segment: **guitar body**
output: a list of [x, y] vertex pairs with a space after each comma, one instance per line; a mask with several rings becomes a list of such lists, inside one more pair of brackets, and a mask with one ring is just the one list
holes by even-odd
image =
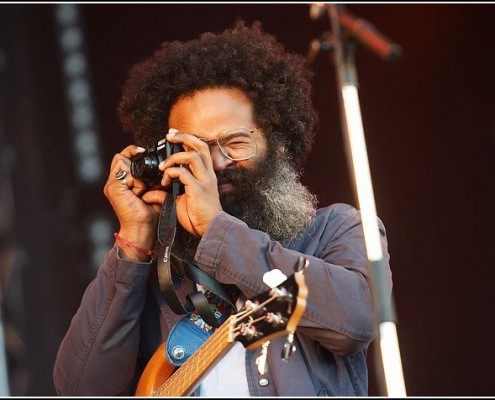
[[176, 367], [168, 362], [165, 353], [165, 343], [163, 343], [157, 349], [149, 361], [139, 381], [135, 396], [153, 396], [156, 391], [164, 384], [175, 371]]

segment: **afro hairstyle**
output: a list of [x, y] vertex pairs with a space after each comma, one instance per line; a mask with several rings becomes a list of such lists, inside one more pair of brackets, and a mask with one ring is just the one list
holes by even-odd
[[165, 41], [150, 57], [138, 62], [131, 67], [122, 88], [122, 95], [118, 108], [118, 114], [123, 130], [133, 135], [136, 144], [149, 149], [162, 138], [168, 130], [168, 119], [171, 108], [178, 99], [203, 89], [229, 87], [239, 89], [245, 93], [253, 104], [254, 120], [264, 131], [270, 146], [281, 145], [285, 148], [294, 167], [299, 167], [310, 151], [318, 121], [318, 116], [311, 99], [312, 91], [311, 83], [312, 73], [306, 66], [304, 58], [299, 54], [288, 52], [274, 36], [263, 31], [259, 20], [250, 25], [239, 19], [233, 26], [220, 33], [207, 32], [190, 41]]

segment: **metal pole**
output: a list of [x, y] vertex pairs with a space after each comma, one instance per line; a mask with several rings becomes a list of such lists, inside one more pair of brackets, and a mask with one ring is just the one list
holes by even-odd
[[[2, 320], [3, 322], [3, 315], [0, 315], [0, 397], [9, 396], [9, 384], [7, 362], [7, 357], [6, 352], [4, 330], [3, 325]], [[2, 305], [0, 305], [0, 313], [3, 314], [2, 311]]]
[[[387, 391], [384, 395], [394, 397], [407, 397], [406, 393], [398, 342], [393, 301], [390, 297], [384, 284], [386, 279], [382, 249], [368, 159], [364, 132], [359, 102], [357, 76], [354, 60], [354, 43], [348, 39], [354, 33], [349, 30], [355, 20], [346, 13], [342, 13], [336, 4], [324, 4], [329, 16], [332, 29], [332, 44], [335, 63], [341, 110], [342, 124], [349, 166], [354, 178], [353, 182], [358, 201], [362, 219], [367, 256], [372, 269], [371, 289], [373, 294], [378, 329], [379, 351], [377, 355], [380, 359], [384, 379], [382, 390]], [[369, 48], [375, 49], [385, 58], [384, 54], [388, 54], [390, 47], [384, 46], [387, 42], [373, 30], [371, 37], [374, 41], [367, 41]], [[400, 47], [392, 46], [395, 59], [400, 52]], [[342, 35], [341, 26], [348, 29], [346, 37]], [[366, 40], [365, 36], [360, 36], [360, 40]], [[376, 42], [380, 46], [373, 46]], [[361, 26], [363, 20], [359, 20]]]

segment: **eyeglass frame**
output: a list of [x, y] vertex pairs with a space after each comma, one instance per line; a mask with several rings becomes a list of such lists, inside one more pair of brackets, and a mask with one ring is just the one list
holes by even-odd
[[[221, 132], [219, 132], [218, 136], [214, 138], [208, 139], [201, 137], [197, 138], [201, 140], [206, 143], [209, 147], [214, 145], [218, 146], [221, 152], [224, 156], [232, 161], [242, 161], [247, 160], [253, 157], [257, 154], [258, 150], [258, 145], [254, 133], [260, 128], [258, 127], [252, 128], [240, 127], [226, 130]], [[253, 154], [247, 157], [241, 158], [233, 158], [227, 154], [222, 145], [219, 144], [218, 139], [223, 135], [231, 131], [241, 130], [239, 129], [247, 129], [251, 134], [255, 145]]]

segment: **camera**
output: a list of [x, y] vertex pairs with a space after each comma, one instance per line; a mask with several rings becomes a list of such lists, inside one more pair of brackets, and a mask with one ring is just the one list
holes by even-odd
[[[183, 151], [182, 145], [169, 142], [165, 138], [157, 142], [156, 146], [136, 155], [131, 158], [131, 163], [130, 170], [133, 177], [142, 181], [147, 185], [148, 190], [155, 189], [164, 189], [161, 185], [161, 181], [163, 173], [158, 167], [160, 163], [173, 154]], [[184, 193], [184, 189], [183, 184], [179, 184], [179, 194]], [[165, 188], [166, 192], [171, 192], [172, 188], [170, 186]]]

